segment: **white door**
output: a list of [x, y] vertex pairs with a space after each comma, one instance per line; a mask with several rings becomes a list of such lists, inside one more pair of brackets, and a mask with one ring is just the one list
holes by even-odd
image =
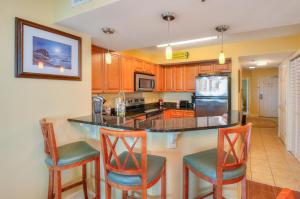
[[259, 115], [263, 117], [278, 117], [278, 77], [276, 76], [272, 76], [274, 77], [268, 77], [261, 79], [260, 83], [259, 96]]

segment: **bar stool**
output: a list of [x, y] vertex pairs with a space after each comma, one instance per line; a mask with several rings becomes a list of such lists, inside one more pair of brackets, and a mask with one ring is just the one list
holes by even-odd
[[[166, 159], [167, 158], [153, 155], [147, 155], [147, 135], [145, 131], [117, 131], [100, 128], [101, 140], [101, 148], [103, 156], [105, 175], [105, 179], [106, 199], [111, 199], [111, 186], [123, 190], [123, 199], [127, 199], [129, 190], [141, 190], [142, 199], [147, 199], [147, 189], [153, 186], [161, 179], [161, 198], [166, 199]], [[134, 149], [139, 139], [141, 143], [141, 153], [134, 152]], [[123, 152], [118, 152], [118, 143], [122, 143], [126, 148]], [[133, 141], [129, 145], [129, 139]]]
[[[54, 199], [52, 198], [61, 199], [62, 197], [62, 192], [83, 184], [84, 195], [85, 199], [88, 199], [87, 185], [86, 178], [86, 164], [95, 161], [95, 179], [96, 199], [100, 199], [100, 152], [94, 149], [85, 142], [81, 141], [57, 147], [56, 142], [54, 131], [53, 124], [45, 119], [41, 119], [40, 122], [44, 140], [44, 151], [46, 154], [46, 159], [45, 161], [48, 167], [49, 173], [48, 199]], [[73, 184], [69, 185], [65, 187], [62, 187], [61, 182], [61, 172], [65, 170], [73, 168], [78, 166], [82, 166], [82, 180]]]
[[[218, 148], [213, 149], [200, 152], [184, 156], [183, 161], [183, 199], [188, 199], [189, 177], [189, 170], [198, 177], [213, 184], [213, 190], [212, 192], [197, 198], [204, 198], [213, 194], [214, 198], [218, 199], [222, 199], [222, 185], [231, 184], [236, 183], [242, 181], [242, 199], [245, 199], [247, 194], [246, 185], [246, 165], [249, 147], [251, 132], [252, 125], [250, 122], [248, 125], [231, 128], [225, 128], [219, 129], [218, 138]], [[224, 142], [228, 144], [228, 149], [225, 153], [225, 150]]]

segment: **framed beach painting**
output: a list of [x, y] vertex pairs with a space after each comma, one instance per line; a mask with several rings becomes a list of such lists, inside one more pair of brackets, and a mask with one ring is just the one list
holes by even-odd
[[81, 80], [81, 38], [55, 29], [31, 22], [20, 18], [16, 18], [16, 69], [16, 77], [33, 78], [53, 79], [76, 80]]

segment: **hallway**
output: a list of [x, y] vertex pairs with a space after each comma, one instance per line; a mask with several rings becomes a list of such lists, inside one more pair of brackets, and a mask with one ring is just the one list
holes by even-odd
[[277, 122], [275, 119], [263, 118], [249, 118], [248, 121], [253, 123], [253, 127], [251, 141], [249, 161], [248, 162], [247, 179], [249, 180], [267, 185], [274, 186], [282, 188], [289, 188], [296, 191], [300, 192], [300, 163], [294, 156], [287, 152], [283, 143], [277, 135]]

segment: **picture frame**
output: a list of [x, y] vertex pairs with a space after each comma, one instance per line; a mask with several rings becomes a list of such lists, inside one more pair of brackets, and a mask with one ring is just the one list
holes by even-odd
[[19, 78], [36, 78], [45, 79], [68, 80], [74, 80], [81, 81], [82, 75], [82, 50], [81, 37], [76, 36], [59, 30], [42, 25], [16, 17], [15, 20], [15, 69], [15, 76]]

